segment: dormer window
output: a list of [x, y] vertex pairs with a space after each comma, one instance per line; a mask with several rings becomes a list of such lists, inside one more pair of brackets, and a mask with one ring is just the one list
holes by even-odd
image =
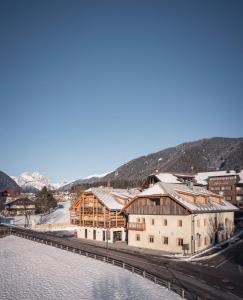
[[159, 206], [160, 204], [160, 198], [153, 198], [149, 200], [151, 201], [153, 206]]

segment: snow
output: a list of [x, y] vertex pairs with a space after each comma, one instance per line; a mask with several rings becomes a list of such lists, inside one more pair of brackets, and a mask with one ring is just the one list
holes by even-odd
[[57, 208], [52, 212], [51, 213], [44, 216], [42, 216], [41, 221], [38, 223], [45, 224], [64, 223], [71, 221], [70, 220], [70, 214], [69, 209], [71, 205], [71, 202], [69, 201], [65, 202], [59, 202], [58, 204], [58, 208]]
[[141, 277], [121, 268], [99, 261], [49, 246], [41, 244], [14, 236], [10, 236], [0, 239], [0, 263], [1, 267], [0, 278], [0, 299], [10, 300], [17, 299], [34, 300], [38, 299], [43, 300], [47, 299], [58, 300], [67, 299], [71, 300], [82, 299], [88, 300], [97, 299], [104, 299], [108, 300], [115, 299], [137, 299], [141, 300], [152, 299], [177, 300], [181, 299], [178, 295]]
[[[57, 224], [55, 223], [61, 224], [65, 224], [70, 222], [70, 214], [69, 209], [71, 205], [71, 201], [68, 201], [64, 202], [60, 202], [58, 203], [58, 207], [48, 214], [31, 215], [30, 218], [30, 225], [37, 224]], [[16, 226], [24, 227], [25, 223], [25, 216], [21, 215], [17, 216], [7, 217], [2, 217], [1, 220], [2, 223], [15, 225]]]
[[[1, 223], [8, 224], [10, 224], [16, 226], [24, 227], [25, 223], [25, 216], [23, 215], [17, 215], [19, 216], [4, 217], [0, 217], [0, 219]], [[37, 223], [38, 223], [41, 217], [41, 215], [31, 215], [30, 218], [30, 224]]]
[[24, 188], [29, 187], [33, 187], [39, 190], [40, 190], [45, 186], [52, 189], [56, 189], [60, 187], [62, 185], [58, 183], [52, 183], [49, 178], [37, 172], [29, 173], [31, 172], [25, 171], [27, 172], [24, 172], [18, 176], [11, 176], [12, 178], [19, 186]]
[[179, 184], [168, 183], [162, 182], [158, 182], [149, 188], [140, 193], [138, 197], [142, 197], [157, 196], [167, 194], [171, 195], [174, 198], [185, 207], [189, 209], [192, 212], [198, 212], [204, 213], [202, 212], [219, 211], [235, 211], [239, 209], [229, 202], [222, 199], [220, 203], [215, 202], [211, 199], [206, 203], [194, 203], [190, 201], [179, 192], [184, 191], [192, 195], [204, 195], [213, 196], [214, 194], [202, 187], [193, 186], [190, 188], [186, 185], [181, 183]]
[[238, 173], [234, 170], [230, 170], [229, 172], [225, 171], [221, 171], [203, 172], [197, 173], [195, 176], [195, 178], [198, 184], [207, 185], [207, 181], [208, 177], [226, 176], [229, 175], [239, 175], [240, 179], [240, 183], [242, 183], [243, 181], [243, 170], [242, 170]]
[[170, 183], [181, 183], [178, 179], [177, 177], [170, 173], [157, 173], [159, 174], [154, 174], [161, 182]]
[[97, 174], [93, 174], [88, 176], [82, 179], [100, 178], [105, 177], [107, 175], [111, 173], [112, 172], [105, 172], [107, 173]]

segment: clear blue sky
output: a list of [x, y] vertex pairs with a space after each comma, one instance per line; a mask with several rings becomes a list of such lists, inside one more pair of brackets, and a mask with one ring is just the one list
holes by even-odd
[[20, 0], [0, 0], [0, 134], [1, 138], [0, 159], [0, 169], [11, 175], [16, 175], [25, 170], [41, 172], [54, 180], [81, 178], [93, 173], [100, 173], [113, 170], [121, 164], [136, 157], [187, 141], [214, 136], [243, 137], [243, 0], [191, 1], [171, 0], [149, 1], [104, 1]]

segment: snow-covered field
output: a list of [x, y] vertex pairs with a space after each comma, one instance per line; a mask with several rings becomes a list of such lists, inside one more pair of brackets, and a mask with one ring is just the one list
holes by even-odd
[[70, 299], [104, 300], [115, 299], [134, 299], [145, 300], [150, 299], [177, 300], [182, 299], [175, 294], [145, 279], [126, 270], [89, 258], [24, 239], [13, 236], [10, 236], [0, 239], [0, 299], [8, 300], [19, 299], [31, 300], [40, 299]]

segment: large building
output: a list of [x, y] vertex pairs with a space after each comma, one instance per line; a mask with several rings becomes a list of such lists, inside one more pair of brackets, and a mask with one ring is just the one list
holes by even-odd
[[79, 195], [73, 203], [70, 209], [71, 224], [77, 225], [77, 236], [81, 238], [102, 241], [114, 242], [119, 241], [126, 241], [126, 220], [124, 215], [120, 214], [121, 209], [138, 193], [136, 190], [130, 190], [99, 187], [100, 188], [90, 188]]
[[195, 175], [195, 179], [197, 183], [207, 186], [209, 190], [215, 193], [222, 195], [224, 199], [230, 202], [235, 205], [241, 209], [243, 209], [243, 170], [238, 172], [233, 170], [231, 171], [223, 171], [207, 172], [199, 173]]
[[156, 173], [152, 174], [148, 177], [144, 183], [143, 188], [148, 188], [152, 184], [157, 182], [172, 183], [187, 183], [191, 182], [195, 185], [203, 186], [214, 193], [222, 195], [224, 199], [230, 202], [238, 207], [243, 210], [243, 170], [239, 171], [230, 170], [232, 171], [223, 171], [203, 172], [195, 174], [182, 174], [160, 173]]
[[[192, 185], [192, 183], [187, 185], [179, 182], [171, 183], [166, 183], [159, 180], [154, 183], [150, 181], [155, 178], [149, 177], [150, 187], [146, 189], [124, 207], [123, 212], [127, 215], [128, 221], [128, 245], [139, 247], [166, 251], [176, 253], [181, 253], [185, 251], [192, 253], [197, 252], [209, 247], [215, 243], [227, 239], [232, 235], [234, 228], [234, 212], [238, 209], [230, 203], [224, 200], [222, 196], [211, 192], [202, 187]], [[170, 181], [176, 179], [169, 176], [164, 176]]]

